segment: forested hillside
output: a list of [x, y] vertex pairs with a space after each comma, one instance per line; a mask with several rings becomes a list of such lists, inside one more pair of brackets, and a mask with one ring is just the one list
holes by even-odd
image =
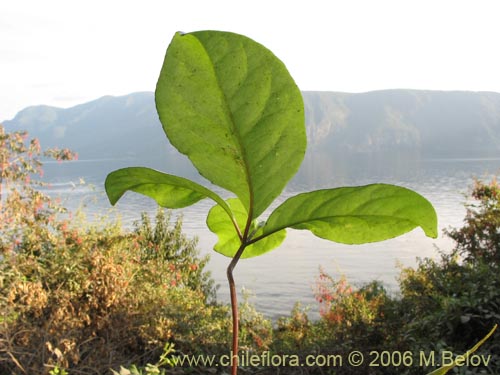
[[[500, 94], [485, 92], [454, 92], [403, 90], [388, 90], [355, 94], [328, 92], [303, 92], [310, 154], [344, 152], [364, 153], [368, 152], [405, 151], [416, 153], [422, 157], [492, 157], [500, 155]], [[49, 146], [65, 146], [77, 151], [82, 158], [109, 158], [118, 157], [143, 158], [160, 157], [177, 158], [172, 147], [165, 147], [168, 142], [161, 128], [155, 109], [153, 92], [141, 92], [119, 97], [108, 96], [67, 109], [44, 106], [33, 106], [20, 111], [13, 120], [3, 122], [9, 130], [25, 129]]]

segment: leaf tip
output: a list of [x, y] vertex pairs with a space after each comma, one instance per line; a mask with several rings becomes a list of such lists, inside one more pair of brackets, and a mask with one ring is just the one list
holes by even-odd
[[116, 194], [116, 192], [113, 188], [114, 182], [113, 182], [116, 171], [113, 172], [109, 173], [106, 178], [104, 183], [105, 191], [109, 201], [112, 206], [115, 206], [118, 201], [123, 194]]

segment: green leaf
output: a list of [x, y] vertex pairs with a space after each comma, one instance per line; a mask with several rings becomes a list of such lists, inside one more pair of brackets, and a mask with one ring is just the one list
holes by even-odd
[[202, 31], [186, 34], [177, 33], [169, 45], [157, 85], [155, 96], [157, 110], [164, 129], [172, 145], [188, 157], [201, 174], [213, 183], [233, 192], [242, 202], [252, 219], [258, 217], [281, 192], [291, 177], [295, 174], [303, 159], [306, 146], [304, 119], [304, 108], [301, 93], [282, 62], [269, 50], [247, 37], [233, 33], [216, 31]]
[[498, 326], [495, 324], [491, 331], [480, 341], [472, 348], [463, 355], [456, 358], [452, 364], [442, 367], [433, 371], [426, 375], [443, 375], [447, 374], [449, 370], [464, 363], [470, 355], [474, 353], [480, 346], [484, 344], [485, 341], [489, 339], [490, 336], [494, 333]]
[[105, 189], [111, 204], [115, 205], [117, 201], [121, 198], [126, 191], [133, 191], [147, 196], [154, 199], [160, 206], [173, 209], [185, 207], [193, 204], [205, 198], [209, 198], [215, 201], [229, 216], [228, 220], [231, 222], [232, 212], [224, 200], [215, 193], [208, 189], [188, 179], [163, 173], [149, 168], [141, 167], [130, 167], [117, 170], [108, 175], [105, 182]]
[[313, 232], [316, 236], [337, 242], [349, 244], [359, 244], [380, 241], [395, 237], [405, 233], [420, 225], [428, 237], [437, 237], [437, 219], [435, 211], [431, 204], [424, 198], [418, 194], [408, 189], [396, 186], [383, 184], [374, 184], [360, 187], [348, 187], [315, 191], [301, 194], [288, 199], [273, 212], [267, 221], [263, 231], [263, 236], [271, 234], [284, 228], [307, 229]]
[[[241, 244], [241, 241], [234, 229], [233, 225], [219, 205], [212, 207], [207, 218], [207, 225], [211, 231], [217, 235], [219, 240], [214, 247], [214, 250], [228, 257], [233, 257]], [[281, 230], [253, 244], [246, 247], [241, 258], [248, 258], [261, 255], [277, 247], [282, 243], [286, 236], [286, 230]], [[236, 221], [240, 227], [244, 226], [249, 215], [239, 199], [234, 198], [227, 201], [235, 217]], [[255, 231], [255, 236], [260, 236], [262, 233], [262, 227], [257, 226], [257, 221], [253, 220], [250, 230], [250, 234]]]

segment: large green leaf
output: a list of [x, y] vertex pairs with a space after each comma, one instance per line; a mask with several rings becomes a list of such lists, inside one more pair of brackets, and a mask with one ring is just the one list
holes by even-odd
[[231, 223], [232, 213], [226, 202], [215, 193], [208, 189], [190, 180], [180, 177], [163, 173], [149, 168], [141, 167], [130, 167], [117, 170], [108, 175], [105, 182], [105, 189], [111, 204], [114, 205], [123, 195], [127, 191], [133, 191], [147, 196], [154, 199], [160, 206], [173, 209], [185, 207], [193, 204], [205, 198], [209, 198], [215, 201], [225, 211]]
[[383, 184], [375, 184], [359, 187], [349, 187], [314, 191], [297, 195], [287, 200], [270, 215], [263, 230], [263, 236], [268, 235], [287, 227], [298, 229], [308, 229], [319, 237], [346, 244], [359, 244], [380, 241], [398, 236], [420, 226], [429, 237], [437, 237], [437, 219], [435, 211], [431, 204], [424, 198], [418, 194], [408, 189], [396, 186]]
[[306, 144], [303, 103], [301, 93], [282, 62], [271, 52], [263, 46], [244, 36], [232, 33], [216, 31], [202, 31], [186, 34], [177, 33], [169, 45], [156, 89], [156, 106], [164, 129], [172, 145], [188, 157], [201, 174], [213, 183], [231, 191], [239, 197], [252, 219], [258, 217], [281, 192], [288, 181], [296, 172], [304, 156]]
[[[219, 240], [214, 247], [214, 250], [228, 257], [234, 257], [234, 256], [241, 244], [241, 240], [235, 231], [232, 223], [219, 205], [212, 207], [207, 218], [207, 225], [211, 231], [217, 235]], [[286, 230], [281, 230], [253, 244], [246, 247], [241, 258], [248, 258], [258, 256], [275, 248], [281, 244], [285, 238], [286, 234]], [[239, 199], [234, 198], [227, 201], [239, 226], [242, 227], [246, 224], [248, 214], [246, 210]], [[257, 236], [262, 235], [262, 227], [258, 227], [257, 222], [254, 220], [249, 231]]]

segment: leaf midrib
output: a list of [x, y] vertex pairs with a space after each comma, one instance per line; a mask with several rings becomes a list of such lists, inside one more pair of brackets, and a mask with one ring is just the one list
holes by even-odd
[[[230, 123], [233, 129], [244, 164], [244, 172], [246, 177], [249, 193], [249, 205], [248, 220], [245, 227], [243, 236], [246, 238], [249, 229], [253, 214], [253, 204], [254, 200], [253, 183], [251, 177], [247, 155], [241, 138], [240, 133], [235, 125], [235, 122], [232, 111], [231, 111], [228, 103], [228, 99], [225, 92], [222, 88], [218, 75], [215, 70], [214, 62], [211, 57], [204, 45], [198, 38], [197, 39], [204, 51], [211, 64], [210, 68], [212, 69], [217, 85], [219, 89], [222, 94], [225, 109], [228, 114], [230, 121]], [[243, 52], [247, 61], [249, 61], [245, 50], [243, 47]], [[249, 74], [245, 74], [245, 78], [246, 76]]]
[[[281, 230], [288, 228], [292, 228], [298, 225], [314, 221], [324, 220], [332, 218], [362, 218], [366, 217], [375, 218], [394, 218], [394, 216], [386, 215], [372, 215], [366, 214], [362, 215], [348, 214], [342, 215], [336, 215], [322, 216], [294, 222], [288, 223], [284, 225], [278, 227], [269, 232], [267, 232], [251, 241], [252, 243], [271, 235]], [[414, 221], [407, 218], [397, 218], [409, 222], [417, 226], [421, 226]]]

